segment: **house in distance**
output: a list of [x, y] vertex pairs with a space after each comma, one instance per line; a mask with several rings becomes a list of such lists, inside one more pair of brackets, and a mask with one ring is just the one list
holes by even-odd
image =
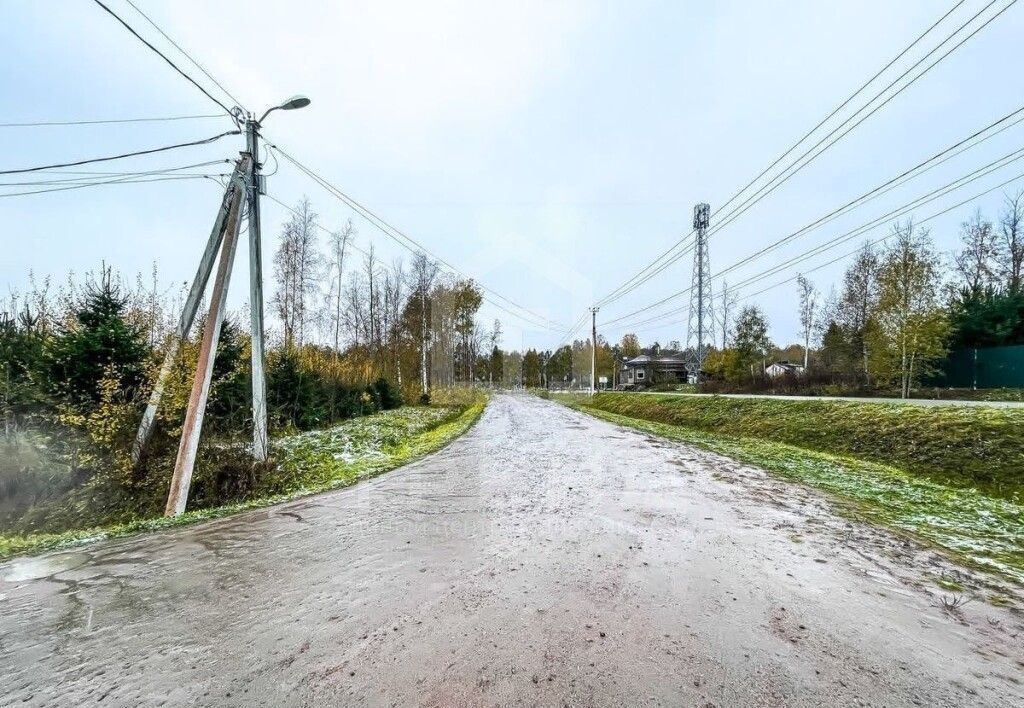
[[641, 355], [624, 361], [620, 375], [619, 387], [623, 389], [641, 389], [662, 384], [673, 384], [686, 383], [688, 379], [688, 371], [686, 363], [682, 356], [657, 354], [659, 355]]
[[773, 378], [778, 378], [788, 375], [799, 376], [804, 373], [804, 365], [785, 361], [780, 361], [773, 363], [766, 367], [765, 372], [766, 376]]

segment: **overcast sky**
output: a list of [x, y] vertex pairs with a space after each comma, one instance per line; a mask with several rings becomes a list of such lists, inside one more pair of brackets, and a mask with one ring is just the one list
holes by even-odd
[[[248, 108], [257, 112], [297, 92], [311, 96], [309, 109], [274, 113], [265, 126], [269, 138], [430, 249], [501, 294], [555, 321], [571, 324], [592, 304], [689, 231], [694, 203], [705, 200], [715, 209], [956, 3], [951, 0], [719, 2], [403, 2], [134, 0]], [[1022, 105], [1024, 6], [1015, 6], [779, 189], [710, 240], [712, 273], [809, 222]], [[216, 113], [219, 109], [89, 0], [7, 1], [3, 8], [0, 122], [98, 119]], [[157, 265], [166, 285], [189, 280], [221, 196], [217, 184], [202, 180], [106, 187], [0, 199], [0, 283], [5, 289], [24, 290], [30, 273], [59, 276], [109, 263], [129, 276]], [[0, 129], [0, 170], [67, 161], [203, 138], [233, 128], [227, 118], [127, 125]], [[1024, 123], [871, 203], [728, 276], [736, 282], [857, 226], [1021, 146]], [[269, 179], [269, 193], [292, 205], [307, 194], [326, 227], [337, 228], [351, 215], [345, 206], [287, 164]], [[692, 264], [688, 256], [598, 314], [599, 322], [641, 308], [689, 285]], [[95, 169], [150, 169], [235, 157], [243, 142], [234, 136], [211, 145], [104, 165]], [[753, 298], [767, 313], [779, 344], [797, 340], [796, 286], [790, 283]], [[485, 304], [480, 318], [503, 320], [505, 347], [552, 347], [561, 335], [533, 327]], [[967, 0], [874, 89], [879, 90], [989, 1]], [[107, 0], [112, 8], [226, 102], [230, 100], [178, 54], [123, 0]], [[1023, 172], [1024, 159], [918, 211], [920, 219]], [[929, 223], [941, 249], [952, 249], [969, 206]], [[638, 332], [644, 342], [686, 340], [684, 315]], [[385, 260], [408, 254], [358, 218], [358, 245], [374, 244]], [[286, 212], [267, 200], [263, 219], [268, 262]], [[813, 272], [811, 279], [826, 293], [842, 274], [842, 263]], [[246, 300], [245, 276], [234, 280], [231, 301], [238, 308]], [[978, 202], [993, 217], [1001, 195], [998, 190]], [[806, 262], [811, 267], [852, 249], [853, 243]], [[616, 325], [601, 332], [615, 341], [634, 327]], [[789, 270], [747, 292], [795, 274]], [[986, 17], [1010, 0], [998, 0]]]

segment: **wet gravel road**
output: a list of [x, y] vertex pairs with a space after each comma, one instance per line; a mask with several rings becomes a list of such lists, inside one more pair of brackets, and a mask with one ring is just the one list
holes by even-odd
[[953, 568], [932, 553], [872, 528], [838, 519], [820, 496], [713, 455], [605, 423], [536, 398], [496, 396], [473, 431], [429, 458], [351, 488], [224, 520], [0, 565], [0, 667], [3, 705], [372, 705], [995, 706], [1024, 706], [1024, 629], [1019, 615], [978, 601], [949, 613], [923, 575]]

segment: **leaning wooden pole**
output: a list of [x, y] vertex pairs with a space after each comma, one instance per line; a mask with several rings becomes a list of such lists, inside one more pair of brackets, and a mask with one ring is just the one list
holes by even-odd
[[185, 339], [193, 324], [224, 236], [226, 222], [235, 194], [243, 190], [245, 177], [242, 161], [238, 161], [231, 181], [226, 191], [186, 299], [172, 339], [169, 343], [157, 379], [141, 421], [131, 452], [131, 458], [133, 465], [138, 463], [154, 432], [157, 412], [162, 399], [168, 377]]
[[[212, 377], [214, 360], [226, 309], [226, 300], [235, 253], [238, 243], [241, 211], [245, 190], [241, 188], [233, 190], [216, 276], [212, 290], [209, 313], [205, 325], [194, 379], [165, 511], [165, 516], [177, 516], [185, 510]], [[239, 161], [245, 175], [248, 170], [248, 156]]]

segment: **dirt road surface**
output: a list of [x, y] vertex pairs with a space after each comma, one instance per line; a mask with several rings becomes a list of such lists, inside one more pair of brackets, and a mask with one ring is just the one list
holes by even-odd
[[978, 600], [950, 613], [926, 575], [954, 569], [934, 553], [882, 531], [837, 518], [821, 496], [716, 456], [611, 425], [533, 397], [496, 396], [473, 431], [434, 456], [348, 489], [219, 521], [0, 565], [0, 668], [3, 705], [399, 705], [944, 706], [1024, 706], [1024, 629], [1020, 615]]

